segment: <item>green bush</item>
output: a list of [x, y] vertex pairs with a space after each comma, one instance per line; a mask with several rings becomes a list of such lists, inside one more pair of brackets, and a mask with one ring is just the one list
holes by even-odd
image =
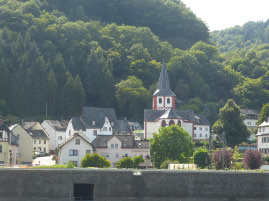
[[111, 166], [111, 162], [104, 157], [99, 155], [100, 154], [94, 153], [92, 154], [86, 154], [86, 156], [82, 158], [81, 163], [81, 167], [85, 168], [86, 167], [92, 167], [107, 168]]
[[117, 162], [117, 165], [116, 163], [117, 168], [134, 168], [134, 162], [132, 158], [130, 157], [125, 157], [121, 159]]
[[239, 170], [243, 168], [243, 162], [234, 162], [232, 166], [232, 169], [235, 170]]
[[175, 160], [168, 160], [170, 159], [166, 160], [160, 165], [160, 169], [168, 169], [168, 165], [171, 164], [179, 164], [179, 161]]
[[194, 163], [198, 165], [199, 168], [204, 168], [204, 167], [209, 165], [210, 161], [210, 159], [209, 154], [207, 150], [203, 148], [199, 148], [201, 149], [196, 150], [194, 153], [193, 157]]
[[139, 164], [145, 162], [142, 155], [138, 155], [140, 156], [134, 156], [133, 158], [134, 168], [138, 168], [137, 169], [139, 168]]

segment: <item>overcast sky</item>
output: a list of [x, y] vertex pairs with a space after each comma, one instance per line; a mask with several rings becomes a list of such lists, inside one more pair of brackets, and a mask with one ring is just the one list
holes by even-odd
[[182, 0], [182, 2], [194, 12], [198, 18], [201, 18], [208, 26], [211, 31], [217, 30], [221, 30], [227, 28], [237, 25], [242, 25], [249, 21], [266, 21], [269, 17], [269, 0]]

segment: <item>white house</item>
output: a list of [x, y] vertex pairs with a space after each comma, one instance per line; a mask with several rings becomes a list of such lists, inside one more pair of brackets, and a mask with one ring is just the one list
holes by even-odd
[[68, 138], [74, 134], [76, 132], [80, 132], [86, 135], [91, 141], [95, 139], [97, 135], [98, 136], [104, 135], [123, 134], [127, 134], [133, 131], [129, 128], [128, 121], [126, 120], [117, 120], [115, 110], [112, 108], [107, 108], [87, 107], [83, 107], [82, 109], [82, 113], [80, 117], [73, 117], [69, 122], [66, 131], [66, 138]]
[[251, 109], [240, 109], [240, 113], [245, 115], [244, 123], [247, 127], [253, 131], [253, 129], [257, 127], [259, 113], [255, 110]]
[[171, 91], [169, 79], [165, 63], [164, 62], [161, 71], [159, 80], [158, 87], [154, 94], [153, 93], [152, 109], [144, 109], [144, 128], [145, 138], [151, 138], [153, 135], [153, 133], [158, 133], [160, 128], [176, 124], [180, 126], [185, 130], [192, 136], [194, 140], [205, 140], [209, 139], [210, 131], [210, 126], [209, 122], [205, 116], [201, 114], [196, 114], [191, 110], [175, 110], [175, 94]]
[[74, 163], [77, 167], [80, 167], [82, 158], [87, 154], [90, 153], [90, 154], [93, 153], [94, 150], [92, 145], [88, 138], [82, 133], [76, 133], [68, 139], [61, 145], [59, 147], [58, 158], [59, 164], [66, 164], [70, 161]]
[[108, 136], [103, 135], [102, 136], [98, 136], [94, 139], [92, 143], [95, 148], [96, 152], [102, 156], [106, 157], [108, 160], [112, 162], [112, 167], [116, 167], [116, 162], [120, 160], [123, 157], [129, 156], [132, 157], [142, 155], [145, 161], [150, 160], [150, 146], [148, 141], [145, 141], [135, 140], [135, 136], [131, 135], [106, 135]]
[[46, 120], [41, 123], [42, 127], [44, 128], [48, 135], [49, 139], [49, 149], [50, 151], [54, 151], [57, 148], [63, 143], [64, 143], [67, 138], [66, 137], [66, 132], [67, 124], [64, 122], [57, 121], [51, 120]]
[[257, 143], [257, 151], [258, 149], [261, 153], [265, 154], [269, 154], [269, 118], [267, 118], [262, 124], [258, 126], [258, 131], [256, 135]]

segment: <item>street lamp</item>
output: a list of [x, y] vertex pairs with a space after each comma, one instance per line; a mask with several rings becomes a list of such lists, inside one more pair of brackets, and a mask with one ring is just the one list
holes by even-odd
[[154, 170], [155, 168], [155, 162], [156, 156], [156, 152], [153, 152], [154, 162]]

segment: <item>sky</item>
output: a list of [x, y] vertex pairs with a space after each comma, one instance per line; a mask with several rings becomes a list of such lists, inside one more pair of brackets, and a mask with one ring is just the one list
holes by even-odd
[[269, 0], [182, 0], [183, 3], [193, 11], [197, 17], [202, 19], [208, 26], [210, 31], [220, 30], [238, 25], [242, 25], [249, 21], [266, 21], [269, 17]]

